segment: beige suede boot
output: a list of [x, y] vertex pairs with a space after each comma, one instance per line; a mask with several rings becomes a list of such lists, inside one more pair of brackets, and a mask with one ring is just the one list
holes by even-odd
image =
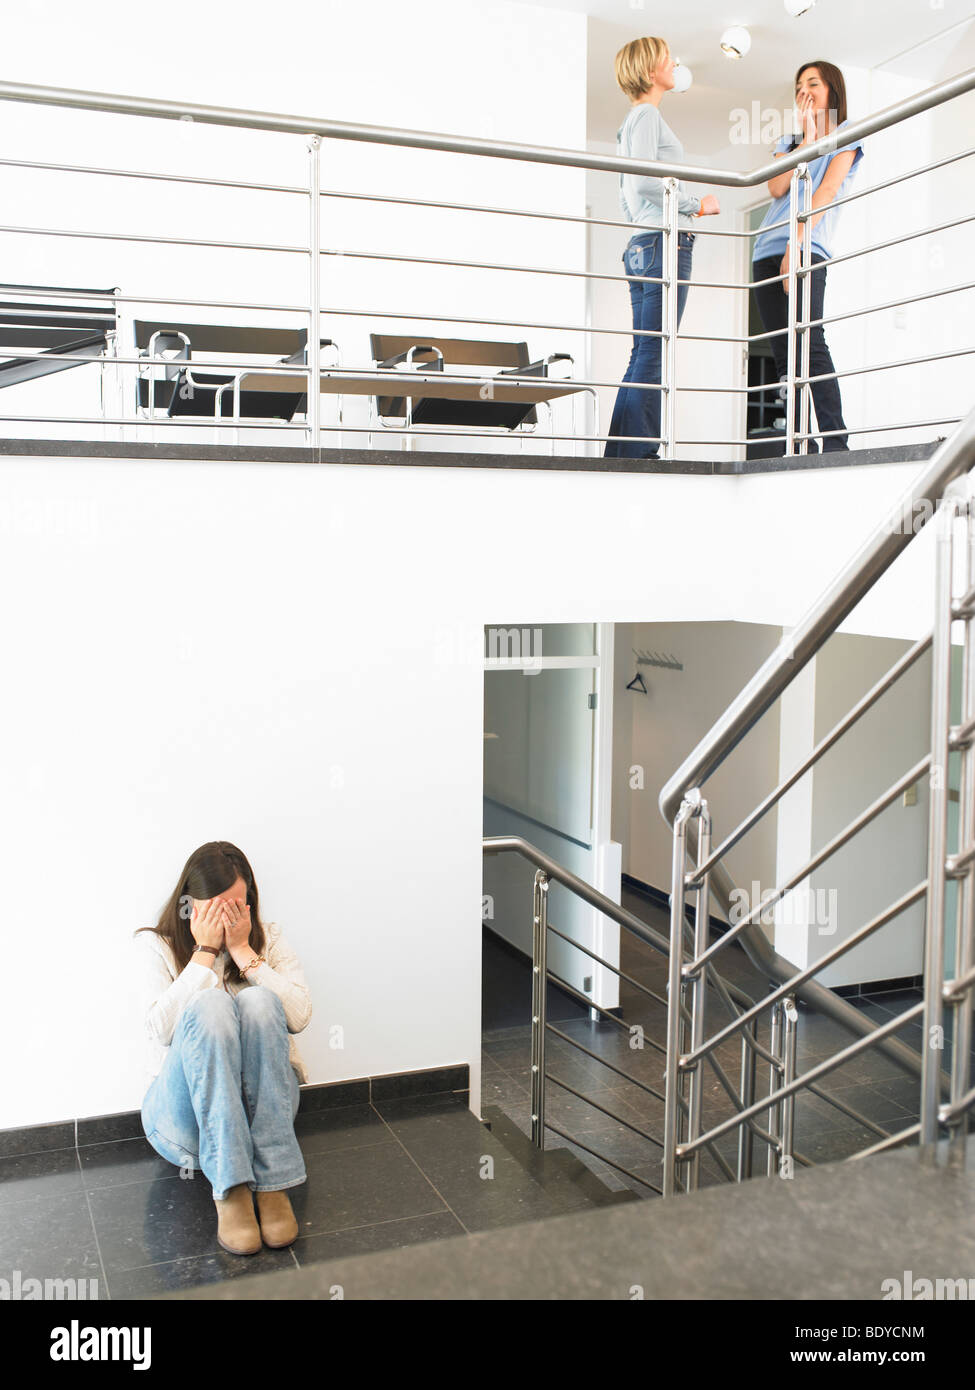
[[224, 1250], [237, 1255], [248, 1255], [256, 1253], [261, 1249], [261, 1236], [255, 1215], [251, 1189], [244, 1183], [230, 1189], [225, 1199], [214, 1199], [218, 1217], [217, 1241]]
[[283, 1248], [292, 1244], [298, 1236], [298, 1225], [286, 1190], [268, 1192], [257, 1191], [256, 1195], [261, 1234], [265, 1245], [271, 1248]]

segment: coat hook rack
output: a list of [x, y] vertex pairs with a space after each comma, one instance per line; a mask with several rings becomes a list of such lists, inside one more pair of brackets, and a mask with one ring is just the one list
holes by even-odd
[[656, 667], [665, 669], [684, 670], [683, 664], [671, 654], [662, 655], [656, 652], [650, 653], [633, 648], [637, 664]]

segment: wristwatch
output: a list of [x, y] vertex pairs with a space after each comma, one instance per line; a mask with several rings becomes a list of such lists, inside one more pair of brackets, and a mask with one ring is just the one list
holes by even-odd
[[211, 953], [215, 958], [220, 952], [220, 948], [204, 945], [197, 945], [195, 948], [194, 953], [201, 952], [206, 952]]

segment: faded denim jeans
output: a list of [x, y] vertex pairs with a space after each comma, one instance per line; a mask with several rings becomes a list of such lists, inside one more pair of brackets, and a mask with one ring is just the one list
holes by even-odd
[[181, 1013], [163, 1066], [146, 1093], [142, 1108], [142, 1125], [152, 1147], [172, 1164], [201, 1170], [212, 1185], [214, 1199], [224, 1199], [232, 1187], [245, 1183], [254, 1191], [274, 1191], [298, 1185], [306, 1180], [304, 1160], [293, 1129], [300, 1099], [299, 1080], [289, 1061], [289, 1038], [283, 1004], [271, 990], [252, 984], [234, 996], [220, 988], [209, 989], [194, 997]]

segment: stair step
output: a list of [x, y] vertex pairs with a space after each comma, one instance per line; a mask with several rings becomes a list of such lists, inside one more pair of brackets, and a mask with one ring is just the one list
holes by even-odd
[[483, 1121], [492, 1134], [518, 1161], [553, 1201], [568, 1210], [578, 1210], [582, 1206], [599, 1207], [640, 1200], [638, 1194], [629, 1189], [611, 1190], [579, 1159], [566, 1148], [538, 1149], [509, 1116], [496, 1106], [485, 1106], [482, 1111]]

